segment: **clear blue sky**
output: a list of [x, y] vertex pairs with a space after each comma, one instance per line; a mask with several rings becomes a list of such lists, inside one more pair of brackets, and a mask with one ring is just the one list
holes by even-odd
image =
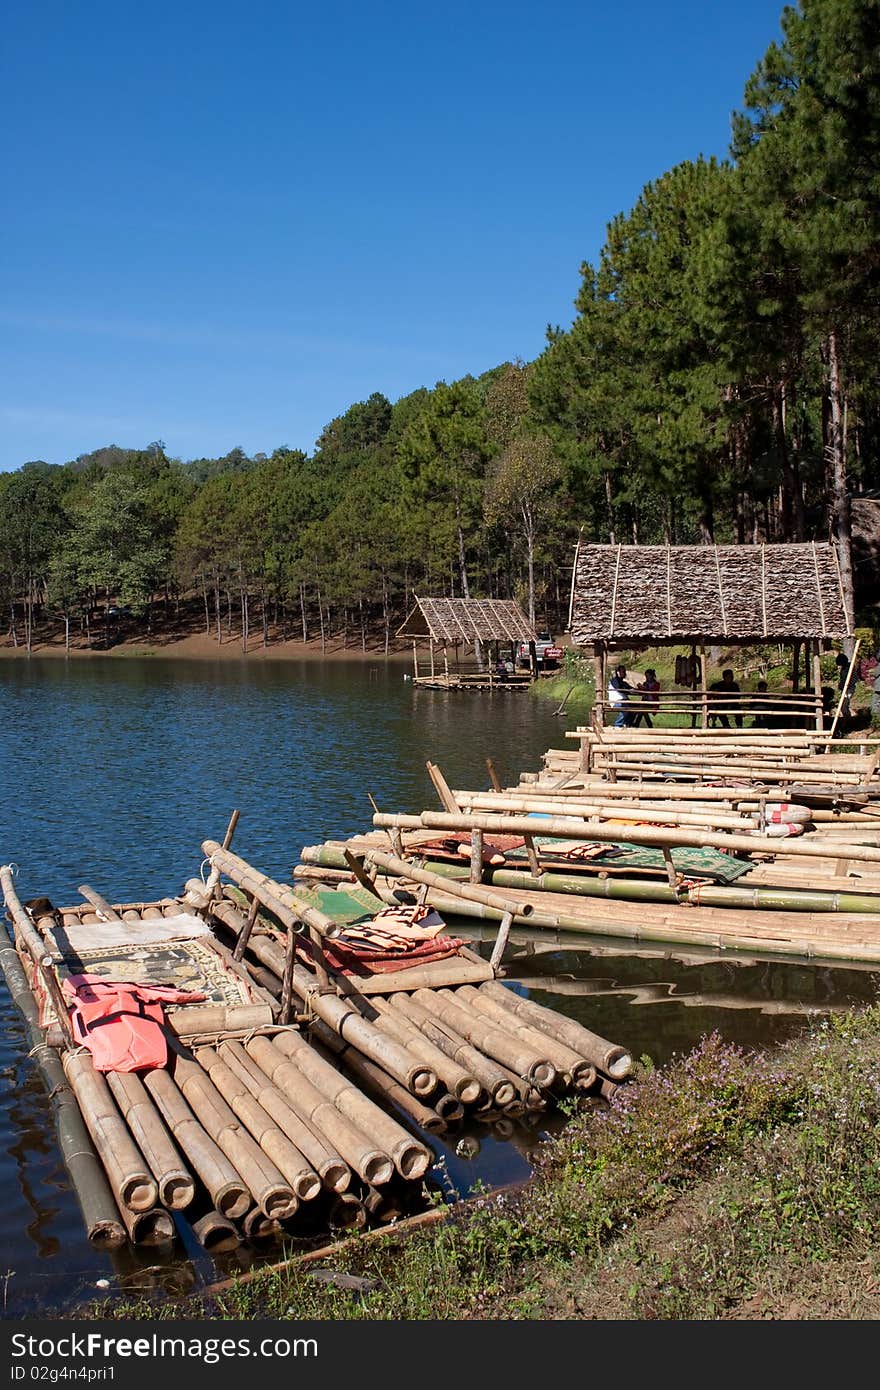
[[289, 445], [310, 451], [324, 423], [376, 389], [391, 398], [542, 351], [547, 323], [570, 324], [582, 260], [596, 258], [609, 219], [632, 206], [644, 184], [684, 158], [727, 154], [731, 110], [740, 105], [745, 79], [780, 28], [778, 0], [565, 0], [475, 0], [442, 4], [198, 0], [135, 5], [127, 0], [9, 0], [0, 38], [5, 203], [0, 224], [0, 470], [41, 458], [58, 464], [106, 443], [137, 447], [159, 438], [180, 458]]

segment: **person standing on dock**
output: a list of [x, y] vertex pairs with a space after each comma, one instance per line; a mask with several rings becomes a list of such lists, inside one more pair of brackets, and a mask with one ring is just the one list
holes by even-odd
[[631, 722], [633, 727], [637, 726], [643, 722], [648, 727], [653, 727], [652, 713], [656, 713], [659, 703], [660, 684], [653, 668], [648, 668], [645, 672], [644, 681], [635, 688], [641, 693], [641, 708], [637, 709], [633, 715]]
[[614, 727], [632, 727], [634, 719], [627, 696], [634, 694], [634, 688], [627, 679], [626, 667], [621, 664], [616, 667], [614, 673], [609, 682], [608, 693], [609, 702], [617, 716], [614, 722]]
[[[740, 695], [741, 687], [734, 679], [734, 671], [728, 667], [722, 673], [722, 679], [713, 683], [709, 688], [712, 694], [723, 696]], [[718, 713], [710, 714], [708, 719], [709, 727], [716, 723], [725, 728], [730, 728], [730, 721], [727, 714]], [[743, 714], [739, 712], [734, 715], [734, 722], [739, 729], [743, 727]], [[731, 708], [728, 702], [726, 707]]]

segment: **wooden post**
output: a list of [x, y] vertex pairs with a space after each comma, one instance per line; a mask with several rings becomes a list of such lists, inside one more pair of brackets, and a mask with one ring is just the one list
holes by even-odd
[[87, 883], [79, 886], [77, 891], [96, 908], [100, 916], [108, 922], [117, 922], [121, 920], [119, 916], [103, 895], [91, 888]]
[[529, 649], [529, 654], [532, 673], [533, 678], [537, 679], [538, 675], [538, 662], [536, 649], [536, 645], [534, 641], [530, 641], [528, 645]]
[[292, 991], [293, 973], [295, 961], [295, 941], [296, 933], [288, 927], [286, 947], [284, 972], [282, 980], [281, 1003], [281, 1009], [279, 1017], [279, 1023], [285, 1025], [289, 1023], [292, 1010]]
[[526, 851], [531, 872], [536, 878], [540, 876], [541, 869], [533, 835], [525, 835], [524, 838]]
[[471, 848], [470, 881], [474, 883], [480, 883], [482, 879], [483, 833], [481, 829], [475, 827], [471, 833]]
[[819, 644], [817, 640], [812, 658], [813, 686], [816, 703], [815, 714], [817, 731], [821, 732], [824, 727], [824, 708], [821, 687], [821, 662], [819, 652]]
[[677, 877], [675, 868], [670, 849], [666, 846], [662, 846], [662, 852], [666, 868], [669, 885], [673, 891], [677, 891]]
[[[595, 727], [601, 727], [604, 723], [606, 660], [606, 652], [604, 643], [596, 643], [593, 654], [595, 690], [592, 712], [592, 722]], [[591, 755], [589, 746], [582, 743], [581, 748], [581, 770], [589, 772], [591, 768]]]
[[346, 847], [343, 851], [346, 862], [357, 880], [368, 892], [385, 904], [373, 881], [365, 871], [362, 860], [355, 856]]
[[488, 756], [485, 761], [489, 774], [491, 783], [494, 791], [499, 793], [503, 790], [495, 768], [493, 760]]
[[239, 820], [240, 813], [238, 809], [234, 809], [230, 818], [222, 845], [223, 849], [228, 850], [231, 844], [232, 839]]
[[453, 813], [461, 811], [439, 767], [428, 759], [426, 766], [430, 777], [444, 809]]
[[514, 916], [508, 912], [503, 915], [490, 959], [490, 966], [496, 974], [501, 962], [508, 940]]
[[430, 675], [433, 681], [435, 675], [434, 645], [433, 638], [430, 639]]
[[444, 671], [445, 679], [448, 686], [449, 683], [449, 671], [448, 654], [446, 644], [444, 643], [443, 651]]
[[830, 740], [833, 739], [843, 706], [848, 696], [851, 677], [856, 664], [861, 638], [855, 640], [855, 642], [844, 682], [831, 727], [828, 736], [829, 742], [826, 743], [826, 754], [832, 750]]
[[413, 660], [413, 667], [414, 679], [418, 679], [418, 671], [417, 648], [416, 643], [414, 640], [412, 644]]
[[702, 729], [708, 729], [708, 699], [706, 673], [706, 665], [705, 646], [701, 643], [699, 660], [700, 668], [700, 683], [702, 710]]
[[246, 922], [240, 933], [233, 952], [233, 959], [241, 962], [255, 923], [259, 908], [258, 900], [254, 897], [251, 901]]

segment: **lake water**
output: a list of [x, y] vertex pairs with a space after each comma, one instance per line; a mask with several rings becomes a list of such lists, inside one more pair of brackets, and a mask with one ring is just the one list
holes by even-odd
[[[79, 901], [78, 885], [87, 882], [113, 901], [148, 900], [175, 893], [201, 868], [203, 839], [222, 839], [231, 811], [241, 811], [234, 849], [271, 876], [287, 880], [303, 846], [368, 828], [372, 796], [383, 810], [415, 811], [437, 804], [424, 761], [436, 761], [453, 787], [488, 786], [485, 758], [491, 756], [503, 781], [516, 782], [521, 769], [537, 769], [546, 747], [564, 745], [565, 720], [554, 716], [553, 704], [524, 694], [415, 690], [396, 661], [196, 662], [154, 659], [39, 660], [0, 660], [0, 862], [18, 865], [17, 889], [23, 899], [46, 894], [60, 907]], [[578, 936], [519, 931], [513, 935], [509, 971], [543, 1002], [660, 1064], [713, 1030], [745, 1047], [769, 1045], [805, 1028], [813, 1017], [876, 999], [876, 971], [697, 954], [676, 947], [652, 951]], [[0, 1316], [55, 1309], [96, 1293], [99, 1278], [115, 1289], [158, 1288], [176, 1292], [282, 1253], [278, 1245], [215, 1258], [179, 1244], [168, 1257], [98, 1254], [89, 1247], [56, 1145], [50, 1107], [28, 1056], [24, 1024], [0, 985]], [[449, 1193], [466, 1193], [477, 1180], [492, 1186], [528, 1176], [531, 1154], [548, 1131], [519, 1123], [511, 1134], [473, 1123], [438, 1144], [434, 1180]]]

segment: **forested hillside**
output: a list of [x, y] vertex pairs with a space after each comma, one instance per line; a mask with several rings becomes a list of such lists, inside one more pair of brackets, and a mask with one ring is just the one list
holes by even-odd
[[872, 597], [873, 555], [851, 547], [853, 499], [880, 487], [880, 6], [876, 0], [805, 0], [782, 13], [781, 32], [748, 79], [726, 162], [696, 159], [659, 174], [609, 226], [597, 263], [582, 265], [572, 325], [548, 329], [546, 349], [536, 361], [488, 365], [482, 377], [435, 383], [392, 403], [379, 390], [328, 423], [311, 454], [281, 446], [249, 458], [240, 448], [219, 459], [171, 459], [159, 441], [137, 451], [108, 446], [59, 466], [34, 461], [0, 478], [0, 600], [19, 641], [30, 643], [34, 620], [51, 616], [86, 634], [96, 607], [112, 599], [148, 619], [158, 597], [169, 612], [181, 594], [200, 594], [205, 628], [219, 639], [231, 616], [245, 648], [249, 633], [311, 637], [323, 630], [393, 633], [413, 592], [516, 597], [533, 616], [557, 629], [564, 622], [571, 559], [576, 539], [648, 543], [755, 542], [834, 537], [839, 543], [844, 582], [856, 586], [856, 600]]

